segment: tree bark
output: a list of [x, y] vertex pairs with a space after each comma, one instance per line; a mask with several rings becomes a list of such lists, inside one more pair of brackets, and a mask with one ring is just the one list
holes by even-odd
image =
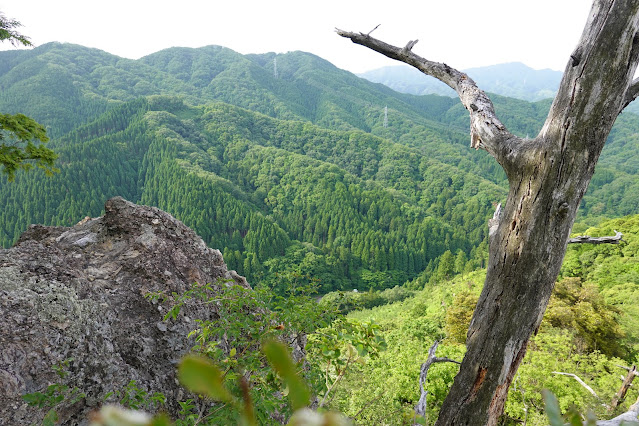
[[632, 368], [628, 368], [628, 373], [624, 379], [621, 387], [617, 393], [614, 397], [610, 405], [609, 411], [611, 412], [615, 410], [618, 406], [624, 399], [628, 390], [633, 382], [635, 376], [639, 375], [636, 365], [633, 365]]
[[508, 389], [525, 354], [529, 339], [538, 329], [559, 272], [579, 204], [586, 190], [602, 148], [618, 114], [639, 91], [633, 80], [639, 53], [639, 0], [595, 0], [580, 42], [570, 58], [559, 89], [543, 128], [535, 139], [525, 140], [510, 134], [496, 117], [491, 102], [469, 77], [446, 65], [426, 60], [411, 52], [415, 42], [409, 42], [404, 49], [388, 45], [365, 34], [338, 30], [339, 34], [390, 57], [407, 63], [441, 80], [457, 91], [471, 118], [471, 146], [487, 150], [503, 167], [509, 179], [509, 195], [490, 236], [490, 254], [486, 280], [467, 335], [467, 351], [453, 385], [443, 405], [436, 425], [495, 425], [503, 411]]

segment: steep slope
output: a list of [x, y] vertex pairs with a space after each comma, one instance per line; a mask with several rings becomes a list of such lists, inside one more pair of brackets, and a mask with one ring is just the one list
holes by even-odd
[[[198, 49], [178, 48], [166, 49], [136, 61], [121, 58], [96, 50], [68, 44], [50, 43], [30, 51], [0, 52], [0, 59], [8, 58], [0, 71], [0, 111], [26, 113], [47, 126], [50, 136], [58, 137], [79, 125], [92, 120], [108, 109], [140, 96], [153, 95], [176, 95], [194, 105], [220, 100], [277, 118], [303, 120], [336, 130], [360, 130], [412, 146], [446, 146], [452, 141], [460, 146], [441, 149], [429, 149], [428, 154], [445, 162], [457, 165], [461, 162], [483, 176], [499, 181], [503, 180], [503, 175], [495, 174], [482, 155], [476, 156], [467, 146], [467, 122], [462, 111], [459, 120], [443, 120], [456, 101], [450, 98], [434, 96], [422, 97], [400, 94], [380, 85], [360, 79], [315, 56], [300, 51], [277, 56], [278, 66], [277, 79], [273, 73], [274, 54], [244, 56], [225, 48], [213, 46]], [[384, 107], [388, 107], [388, 127], [384, 126]]]
[[[504, 197], [504, 190], [486, 180], [422, 155], [419, 151], [361, 132], [330, 131], [307, 123], [278, 120], [223, 103], [191, 108], [174, 98], [154, 97], [134, 101], [111, 110], [98, 120], [58, 141], [61, 173], [48, 180], [36, 174], [21, 174], [13, 184], [0, 183], [0, 196], [7, 201], [5, 212], [0, 218], [0, 230], [4, 244], [10, 243], [28, 223], [69, 224], [84, 216], [100, 214], [97, 200], [120, 194], [169, 211], [199, 232], [210, 245], [223, 248], [228, 263], [249, 277], [276, 285], [275, 273], [294, 272], [310, 277], [321, 277], [323, 291], [356, 286], [391, 286], [405, 282], [447, 249], [469, 251], [485, 239], [484, 224], [496, 201]], [[382, 275], [364, 280], [367, 271]]]
[[[61, 383], [84, 394], [75, 402], [60, 400], [68, 395], [60, 391], [61, 398], [53, 403], [64, 402], [58, 410], [60, 424], [85, 424], [89, 414], [132, 381], [140, 392], [162, 392], [167, 398], [166, 410], [175, 416], [180, 409], [178, 402], [184, 399], [184, 392], [177, 382], [175, 363], [195, 344], [187, 336], [195, 326], [191, 319], [214, 320], [218, 315], [218, 306], [186, 300], [179, 316], [168, 324], [163, 321], [164, 313], [157, 300], [146, 297], [156, 292], [181, 294], [190, 289], [194, 281], [212, 283], [211, 292], [221, 292], [227, 281], [249, 288], [244, 278], [228, 270], [219, 251], [207, 247], [194, 232], [166, 213], [154, 208], [134, 205], [118, 197], [105, 202], [105, 216], [86, 220], [69, 228], [34, 226], [24, 233], [16, 246], [8, 250], [0, 249], [0, 342], [3, 358], [0, 368], [0, 424], [39, 424], [47, 409], [28, 407], [22, 396], [28, 393], [46, 393], [52, 383]], [[51, 367], [65, 368], [64, 374], [58, 375]], [[59, 387], [50, 397], [58, 397]], [[229, 350], [223, 339], [220, 344]]]
[[[275, 285], [275, 272], [321, 278], [324, 289], [399, 285], [424, 269], [445, 250], [469, 252], [485, 239], [485, 220], [505, 195], [503, 171], [488, 155], [468, 148], [468, 114], [457, 101], [446, 97], [405, 95], [359, 78], [303, 51], [284, 54], [242, 55], [220, 46], [167, 49], [134, 61], [75, 45], [52, 43], [30, 51], [0, 52], [0, 111], [23, 111], [46, 123], [55, 139], [50, 143], [60, 154], [61, 174], [47, 180], [36, 174], [19, 176], [15, 184], [0, 183], [0, 194], [6, 206], [0, 218], [0, 243], [8, 246], [29, 223], [71, 224], [87, 214], [98, 215], [102, 200], [117, 195], [165, 208], [196, 228], [209, 244], [224, 247], [227, 261], [250, 277]], [[591, 215], [610, 215], [632, 210], [639, 202], [633, 157], [637, 118], [631, 114], [620, 117], [581, 210]], [[532, 103], [494, 95], [495, 107], [509, 129], [522, 136], [537, 134], [549, 107], [548, 100]]]
[[[630, 390], [622, 406], [612, 414], [607, 411], [607, 405], [622, 384], [618, 377], [627, 373], [618, 366], [636, 364], [639, 347], [639, 214], [602, 222], [600, 226], [589, 229], [584, 233], [593, 236], [612, 235], [614, 230], [623, 231], [626, 242], [618, 245], [599, 245], [577, 244], [569, 246], [559, 279], [538, 333], [531, 341], [517, 376], [516, 385], [509, 391], [506, 414], [512, 422], [540, 425], [548, 424], [541, 391], [548, 388], [556, 395], [564, 411], [575, 405], [581, 413], [592, 410], [601, 419], [611, 418], [627, 409], [637, 399], [637, 390]], [[350, 370], [336, 389], [330, 408], [355, 416], [364, 424], [378, 424], [400, 417], [400, 413], [410, 418], [420, 397], [419, 380], [422, 363], [427, 359], [429, 347], [436, 341], [440, 342], [436, 355], [460, 361], [465, 351], [464, 342], [473, 311], [485, 278], [485, 269], [429, 284], [425, 289], [402, 301], [366, 310], [351, 312], [348, 316], [360, 321], [374, 321], [388, 345], [388, 349], [359, 368]], [[428, 391], [426, 423], [434, 421], [459, 367], [451, 363], [432, 364], [424, 388]], [[576, 375], [598, 393], [596, 398], [573, 378], [554, 372], [568, 372]]]

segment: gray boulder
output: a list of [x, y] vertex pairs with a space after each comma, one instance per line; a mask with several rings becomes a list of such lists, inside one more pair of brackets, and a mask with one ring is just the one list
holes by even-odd
[[[100, 406], [108, 392], [122, 388], [134, 379], [138, 387], [149, 392], [162, 391], [170, 402], [185, 398], [185, 391], [176, 383], [176, 363], [193, 344], [185, 336], [195, 327], [191, 318], [212, 319], [216, 317], [215, 306], [187, 302], [176, 321], [162, 322], [166, 308], [144, 296], [154, 292], [183, 293], [195, 282], [216, 284], [217, 288], [230, 282], [249, 288], [245, 279], [227, 268], [219, 251], [209, 248], [191, 229], [160, 209], [136, 205], [117, 197], [106, 201], [104, 217], [87, 218], [71, 228], [33, 225], [20, 238], [14, 247], [0, 251], [0, 425], [39, 423], [46, 411], [27, 406], [22, 397], [26, 393], [43, 392], [47, 386], [61, 381], [51, 367], [71, 358], [64, 383], [71, 388], [76, 387], [86, 394], [85, 398], [59, 412], [60, 421], [65, 424], [79, 424], [85, 422], [91, 412]], [[167, 408], [170, 413], [178, 409], [170, 403]]]

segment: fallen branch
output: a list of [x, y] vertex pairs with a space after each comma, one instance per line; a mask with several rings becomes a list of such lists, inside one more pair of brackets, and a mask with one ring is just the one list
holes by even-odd
[[576, 381], [591, 393], [594, 397], [599, 398], [595, 391], [589, 386], [580, 378], [576, 375], [571, 373], [559, 372], [553, 372], [553, 374], [557, 374], [562, 375], [573, 377]]
[[422, 364], [421, 369], [419, 382], [420, 390], [421, 395], [418, 403], [415, 408], [415, 413], [418, 415], [425, 415], [426, 407], [426, 398], [428, 393], [429, 392], [425, 390], [424, 386], [430, 366], [434, 363], [441, 362], [450, 362], [458, 364], [462, 364], [459, 362], [445, 357], [441, 358], [437, 358], [435, 354], [440, 341], [435, 341], [429, 350], [427, 360]]
[[572, 238], [568, 240], [568, 244], [581, 244], [585, 243], [590, 244], [619, 244], [622, 240], [623, 234], [620, 232], [615, 230], [615, 236], [594, 237], [586, 236], [579, 236]]

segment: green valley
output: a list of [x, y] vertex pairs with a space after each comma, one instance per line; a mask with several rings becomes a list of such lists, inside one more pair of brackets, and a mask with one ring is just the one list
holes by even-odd
[[[2, 52], [0, 111], [23, 111], [46, 125], [60, 158], [61, 173], [50, 180], [36, 174], [19, 176], [15, 185], [0, 184], [6, 208], [0, 219], [0, 241], [7, 247], [29, 223], [72, 224], [87, 215], [98, 216], [103, 200], [116, 194], [168, 210], [198, 231], [210, 245], [221, 249], [230, 265], [249, 278], [275, 287], [275, 276], [292, 273], [321, 280], [323, 291], [348, 288], [381, 289], [403, 284], [425, 270], [434, 272], [444, 251], [463, 252], [471, 269], [482, 266], [486, 241], [485, 221], [505, 195], [503, 171], [486, 155], [467, 148], [467, 116], [460, 103], [447, 97], [403, 95], [357, 78], [312, 55], [300, 52], [278, 55], [278, 76], [271, 71], [274, 54], [244, 56], [217, 45], [199, 49], [171, 48], [134, 61], [75, 45], [51, 43], [30, 51]], [[633, 147], [635, 116], [623, 115], [602, 158], [602, 164], [583, 203], [583, 211], [593, 217], [630, 213], [637, 200], [633, 177], [635, 170], [624, 153]], [[532, 103], [494, 96], [496, 105], [510, 129], [522, 135], [536, 134], [550, 103]], [[383, 107], [388, 107], [388, 127], [383, 126]], [[624, 167], [608, 166], [622, 157], [626, 162]]]
[[[327, 396], [325, 407], [346, 414], [357, 424], [413, 424], [420, 369], [433, 342], [441, 341], [437, 355], [461, 361], [468, 325], [484, 279], [488, 255], [488, 221], [509, 191], [504, 171], [487, 153], [469, 148], [469, 114], [457, 100], [444, 96], [403, 94], [359, 78], [314, 55], [300, 52], [243, 55], [223, 47], [169, 48], [134, 61], [73, 44], [50, 43], [28, 51], [0, 51], [0, 112], [27, 114], [46, 127], [60, 172], [48, 177], [38, 171], [18, 172], [13, 183], [0, 176], [0, 245], [10, 247], [31, 224], [71, 226], [86, 217], [101, 216], [105, 200], [115, 196], [164, 210], [197, 232], [209, 247], [221, 250], [225, 264], [247, 278], [253, 289], [224, 290], [246, 300], [223, 299], [235, 334], [241, 336], [241, 304], [246, 302], [261, 312], [273, 312], [274, 325], [254, 322], [244, 350], [254, 371], [264, 366], [257, 337], [273, 330], [297, 332], [309, 341], [304, 374], [317, 398]], [[619, 386], [619, 365], [631, 365], [639, 360], [639, 215], [639, 116], [625, 112], [616, 122], [582, 202], [573, 232], [599, 236], [623, 232], [624, 244], [570, 246], [543, 324], [532, 342], [510, 390], [503, 424], [547, 424], [540, 392], [546, 387], [556, 394], [562, 409], [593, 409], [600, 417]], [[542, 128], [551, 100], [529, 102], [491, 94], [497, 113], [512, 133], [533, 138]], [[434, 421], [458, 368], [447, 363], [434, 365], [428, 375], [426, 425]], [[266, 418], [281, 408], [271, 393], [259, 409]], [[214, 348], [223, 363], [232, 363], [237, 349]], [[572, 378], [555, 372], [576, 374], [596, 390], [596, 398]], [[266, 373], [261, 379], [275, 390], [275, 379]], [[237, 419], [236, 413], [222, 413], [219, 418]], [[216, 343], [218, 328], [208, 339]]]

